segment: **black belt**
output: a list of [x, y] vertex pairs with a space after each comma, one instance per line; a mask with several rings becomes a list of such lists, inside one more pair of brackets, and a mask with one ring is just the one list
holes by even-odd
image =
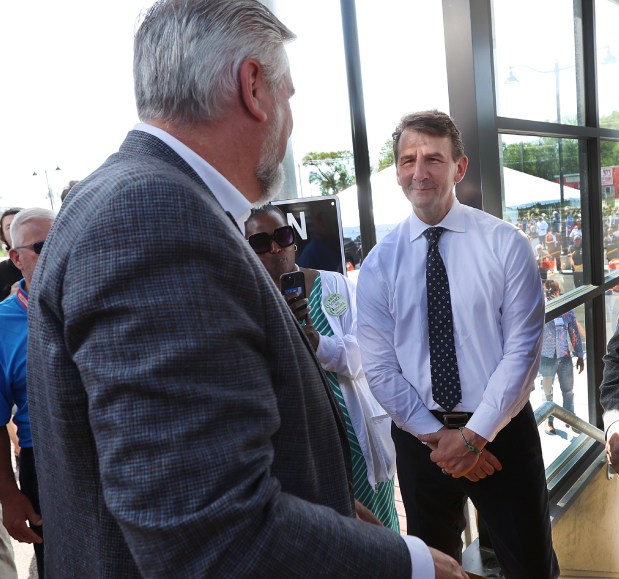
[[431, 410], [431, 412], [447, 429], [454, 429], [466, 426], [473, 413], [465, 412], [446, 412]]

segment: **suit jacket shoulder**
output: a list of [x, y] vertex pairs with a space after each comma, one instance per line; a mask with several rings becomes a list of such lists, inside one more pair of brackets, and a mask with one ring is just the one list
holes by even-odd
[[207, 188], [177, 155], [152, 135], [131, 133], [121, 149], [89, 177], [78, 184], [68, 204], [61, 209], [42, 254], [30, 297], [29, 396], [43, 516], [46, 524], [46, 572], [49, 577], [125, 577], [177, 575], [182, 577], [285, 576], [293, 569], [302, 577], [323, 568], [325, 576], [361, 575], [379, 567], [403, 576], [411, 569], [404, 541], [389, 531], [371, 528], [352, 519], [348, 450], [321, 372], [300, 330], [259, 261]]

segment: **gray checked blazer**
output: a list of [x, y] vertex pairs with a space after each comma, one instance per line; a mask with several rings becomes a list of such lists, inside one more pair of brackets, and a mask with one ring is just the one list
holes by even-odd
[[46, 548], [47, 579], [251, 577], [410, 577], [411, 565], [406, 545], [397, 534], [353, 519], [349, 456], [343, 424], [313, 352], [256, 256], [205, 185], [184, 161], [155, 136], [131, 131], [120, 150], [74, 189], [60, 212], [41, 255], [30, 296], [29, 397]]
[[619, 421], [619, 323], [614, 334], [608, 343], [607, 352], [603, 359], [604, 365], [603, 379], [600, 388], [600, 401], [604, 411], [603, 419], [605, 431], [614, 423]]

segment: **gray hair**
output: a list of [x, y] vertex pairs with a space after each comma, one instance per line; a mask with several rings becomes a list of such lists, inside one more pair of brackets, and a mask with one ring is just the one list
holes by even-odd
[[46, 220], [53, 222], [56, 216], [54, 212], [49, 209], [35, 207], [22, 210], [16, 214], [10, 226], [10, 231], [13, 247], [18, 247], [23, 244], [22, 232], [25, 225], [31, 221]]
[[217, 120], [222, 114], [225, 105], [233, 98], [239, 87], [239, 73], [242, 63], [252, 57], [262, 64], [271, 91], [275, 89], [288, 69], [288, 60], [283, 46], [285, 42], [295, 39], [295, 35], [286, 27], [258, 0], [159, 0], [147, 13], [135, 36], [134, 47], [134, 80], [136, 101], [139, 118], [143, 121], [156, 120], [187, 124], [197, 121]]

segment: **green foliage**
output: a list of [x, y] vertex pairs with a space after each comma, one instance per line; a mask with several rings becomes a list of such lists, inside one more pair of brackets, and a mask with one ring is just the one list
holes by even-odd
[[[558, 181], [560, 175], [579, 174], [581, 162], [580, 155], [585, 153], [579, 150], [579, 141], [574, 139], [562, 139], [560, 145], [558, 139], [554, 138], [541, 137], [535, 141], [512, 143], [503, 147], [503, 162], [504, 166], [551, 181]], [[619, 142], [601, 140], [601, 167], [619, 165]], [[601, 126], [619, 128], [619, 111], [615, 112], [601, 119]], [[560, 158], [562, 162], [562, 168], [558, 167]]]
[[600, 122], [600, 126], [604, 128], [619, 130], [619, 111], [614, 111], [609, 115], [601, 118]]
[[313, 184], [318, 184], [322, 195], [328, 195], [335, 194], [355, 184], [355, 180], [353, 164], [353, 154], [349, 151], [331, 151], [329, 152], [311, 152], [305, 155], [302, 160], [303, 166], [311, 166], [312, 170], [309, 175], [309, 181]]
[[[504, 166], [551, 181], [557, 181], [561, 173], [565, 175], [579, 172], [579, 161], [578, 142], [570, 139], [563, 139], [560, 145], [558, 139], [542, 137], [535, 141], [516, 143], [505, 145], [503, 149], [503, 162]], [[560, 170], [559, 163], [560, 156], [562, 160], [562, 170]], [[559, 155], [559, 145], [562, 149]]]
[[395, 162], [393, 147], [393, 139], [387, 139], [381, 148], [379, 154], [379, 158], [377, 171], [380, 171], [394, 164]]
[[[585, 154], [583, 146], [577, 139], [561, 139], [541, 137], [533, 141], [525, 141], [517, 143], [504, 144], [502, 152], [504, 166], [519, 171], [554, 182], [559, 182], [559, 175], [579, 175]], [[619, 165], [619, 141], [601, 140], [600, 149], [600, 159], [602, 168]], [[619, 112], [617, 111], [601, 119], [600, 126], [605, 127], [619, 129]], [[603, 204], [603, 211], [605, 215], [614, 210], [614, 205]], [[539, 210], [551, 210], [556, 207], [538, 206]], [[558, 166], [561, 158], [561, 168]], [[561, 206], [555, 208], [561, 210]]]
[[619, 165], [619, 142], [613, 141], [602, 140], [600, 145], [601, 161], [601, 166], [606, 167]]

